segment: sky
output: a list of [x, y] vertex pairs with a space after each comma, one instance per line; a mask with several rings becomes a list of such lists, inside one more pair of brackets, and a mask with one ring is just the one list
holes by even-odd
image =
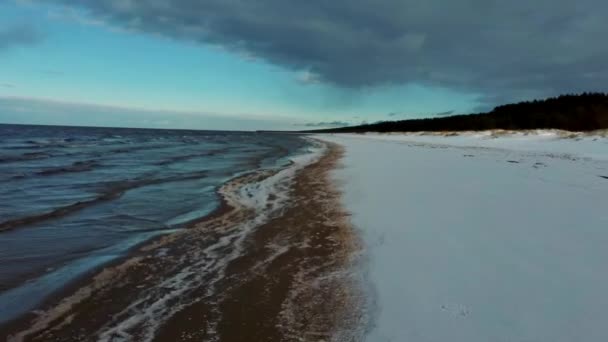
[[4, 0], [0, 2], [0, 123], [18, 123], [246, 130], [257, 129], [299, 129], [477, 112], [510, 102], [584, 91], [605, 91], [608, 84], [608, 44], [602, 43], [608, 35], [608, 24], [603, 16], [608, 10], [608, 1], [518, 0], [511, 1], [316, 0], [302, 1], [268, 0], [249, 1], [243, 0]]

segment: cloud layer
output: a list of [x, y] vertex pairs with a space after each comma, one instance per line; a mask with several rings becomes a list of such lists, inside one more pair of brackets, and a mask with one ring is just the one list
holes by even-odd
[[481, 94], [487, 103], [498, 103], [508, 100], [586, 90], [605, 90], [608, 83], [608, 44], [604, 43], [608, 33], [608, 22], [604, 19], [608, 10], [608, 2], [601, 0], [515, 0], [511, 1], [481, 0], [448, 1], [442, 0], [311, 0], [305, 1], [251, 0], [122, 0], [53, 0], [69, 6], [85, 8], [94, 19], [127, 29], [216, 45], [303, 73], [299, 80], [304, 83], [323, 82], [347, 88], [413, 83], [444, 87], [461, 91]]
[[15, 27], [0, 28], [0, 52], [17, 46], [32, 45], [40, 42], [43, 38], [42, 34], [35, 30], [31, 27], [27, 26], [13, 26]]

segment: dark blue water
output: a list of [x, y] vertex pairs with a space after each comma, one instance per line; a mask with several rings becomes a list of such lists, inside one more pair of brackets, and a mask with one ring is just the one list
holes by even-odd
[[0, 125], [0, 322], [31, 309], [43, 299], [79, 275], [123, 255], [133, 246], [154, 236], [180, 229], [208, 214], [219, 205], [216, 188], [238, 174], [256, 169], [278, 167], [287, 162], [289, 156], [306, 147], [306, 141], [293, 135], [198, 131], [34, 126]]

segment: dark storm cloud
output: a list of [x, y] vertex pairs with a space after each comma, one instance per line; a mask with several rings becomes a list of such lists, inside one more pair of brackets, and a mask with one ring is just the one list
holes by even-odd
[[498, 103], [514, 99], [585, 90], [605, 90], [608, 83], [608, 44], [604, 43], [608, 33], [608, 22], [604, 19], [608, 10], [608, 2], [604, 0], [516, 0], [512, 1], [480, 0], [451, 1], [441, 0], [319, 0], [297, 1], [273, 0], [165, 0], [85, 0], [53, 0], [67, 5], [84, 7], [96, 19], [131, 30], [217, 45], [291, 69], [308, 72], [306, 80], [315, 80], [347, 88], [412, 83], [439, 86], [461, 91], [479, 93], [487, 103]]
[[0, 27], [0, 52], [16, 46], [33, 45], [41, 41], [43, 37], [41, 33], [28, 26], [15, 26], [13, 27]]

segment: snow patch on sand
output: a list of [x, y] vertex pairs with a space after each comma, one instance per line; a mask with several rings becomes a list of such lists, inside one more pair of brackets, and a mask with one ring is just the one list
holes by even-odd
[[255, 210], [261, 213], [265, 211], [275, 211], [286, 204], [290, 197], [290, 190], [292, 182], [297, 172], [304, 167], [317, 161], [326, 152], [326, 146], [318, 141], [309, 139], [311, 147], [307, 148], [303, 153], [290, 158], [290, 165], [273, 175], [257, 182], [246, 184], [240, 188], [235, 199], [239, 205]]

